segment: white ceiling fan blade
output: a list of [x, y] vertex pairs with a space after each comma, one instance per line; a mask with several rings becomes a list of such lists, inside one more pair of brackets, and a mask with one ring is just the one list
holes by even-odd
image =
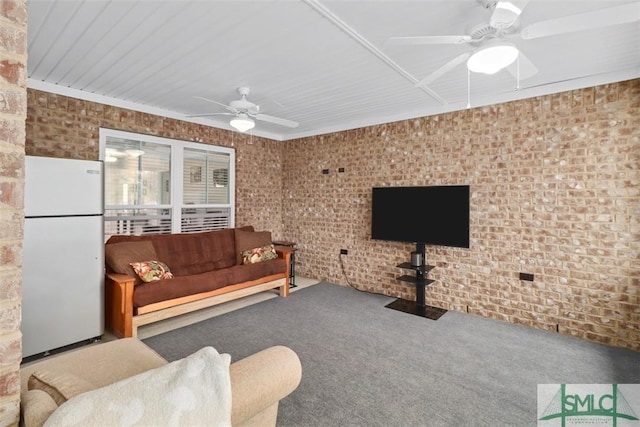
[[456, 57], [421, 80], [414, 84], [417, 87], [423, 87], [428, 85], [442, 76], [459, 65], [467, 60], [472, 53], [468, 52], [460, 55]]
[[531, 60], [520, 50], [519, 51], [518, 59], [513, 63], [507, 67], [507, 71], [508, 71], [516, 78], [523, 80], [527, 79], [537, 74], [538, 70]]
[[250, 116], [255, 118], [255, 119], [272, 123], [292, 128], [296, 128], [299, 124], [293, 121], [281, 118], [271, 116], [263, 114], [256, 114], [254, 115], [250, 114]]
[[232, 116], [236, 114], [230, 113], [204, 113], [202, 114], [198, 114], [188, 115], [185, 117], [201, 117], [217, 115], [230, 115]]
[[531, 24], [521, 30], [521, 37], [526, 40], [573, 32], [589, 30], [609, 26], [635, 22], [640, 20], [640, 2], [636, 2], [598, 10], [539, 22]]
[[392, 37], [387, 40], [387, 45], [419, 45], [442, 44], [460, 44], [470, 42], [472, 38], [466, 35], [447, 35], [443, 36], [418, 36], [396, 37]]
[[518, 19], [526, 6], [529, 2], [529, 0], [511, 0], [507, 1], [497, 1], [490, 19], [490, 24], [493, 28], [504, 29], [511, 27]]
[[225, 104], [221, 103], [217, 101], [206, 98], [199, 96], [194, 96], [194, 98], [200, 99], [205, 101], [213, 103], [221, 106], [234, 113], [238, 113], [238, 110], [235, 108]]
[[561, 84], [568, 83], [575, 81], [585, 81], [583, 80], [603, 75], [603, 73], [597, 73], [591, 74], [585, 76], [573, 77], [543, 83], [527, 86], [523, 86], [515, 89], [520, 91], [525, 90], [533, 90], [546, 87], [550, 87]]

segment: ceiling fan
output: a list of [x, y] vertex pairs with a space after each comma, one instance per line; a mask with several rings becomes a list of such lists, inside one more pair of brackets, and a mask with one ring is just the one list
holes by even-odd
[[198, 114], [194, 115], [189, 115], [189, 117], [199, 117], [217, 115], [226, 115], [235, 116], [230, 120], [230, 125], [241, 132], [245, 132], [255, 127], [254, 119], [292, 128], [296, 128], [299, 124], [293, 121], [264, 114], [259, 113], [259, 106], [247, 100], [248, 95], [250, 90], [249, 87], [239, 87], [237, 90], [242, 99], [230, 101], [229, 105], [213, 100], [195, 95], [195, 98], [201, 99], [224, 107], [228, 112]]
[[472, 28], [468, 34], [458, 35], [403, 37], [391, 37], [387, 44], [418, 45], [453, 44], [451, 45], [468, 44], [474, 48], [452, 59], [415, 84], [416, 87], [425, 87], [466, 61], [469, 71], [492, 74], [505, 68], [519, 80], [531, 77], [538, 72], [536, 67], [510, 39], [518, 37], [527, 40], [633, 22], [640, 20], [640, 2], [635, 2], [584, 13], [571, 15], [533, 23], [521, 29], [519, 27], [520, 17], [530, 0], [477, 0], [485, 9], [493, 9], [488, 23], [483, 23]]

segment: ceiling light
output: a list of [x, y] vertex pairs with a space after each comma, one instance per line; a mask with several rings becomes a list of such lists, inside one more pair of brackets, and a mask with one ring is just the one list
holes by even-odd
[[245, 132], [255, 127], [255, 122], [244, 113], [240, 113], [230, 121], [230, 125], [234, 128], [240, 132]]
[[515, 46], [503, 43], [489, 46], [476, 51], [467, 61], [467, 66], [470, 71], [478, 73], [493, 74], [510, 65], [517, 59], [519, 52]]

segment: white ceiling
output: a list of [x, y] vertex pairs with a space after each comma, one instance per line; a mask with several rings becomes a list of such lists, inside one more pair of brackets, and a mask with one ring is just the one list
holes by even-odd
[[603, 9], [632, 4], [640, 17], [640, 1], [586, 0], [531, 0], [520, 15], [519, 30], [535, 22], [593, 11], [599, 12], [584, 21], [590, 29], [527, 40], [517, 34], [507, 37], [539, 70], [534, 76], [521, 81], [517, 92], [515, 75], [505, 70], [493, 75], [471, 74], [469, 92], [464, 62], [423, 88], [414, 85], [462, 53], [473, 51], [472, 45], [401, 45], [389, 43], [389, 37], [406, 36], [466, 35], [474, 25], [488, 23], [493, 9], [483, 7], [487, 0], [434, 0], [412, 1], [382, 0], [222, 1], [28, 0], [28, 87], [228, 129], [229, 116], [187, 117], [194, 114], [226, 112], [224, 107], [195, 97], [205, 97], [226, 104], [239, 98], [237, 87], [250, 86], [249, 100], [260, 106], [260, 112], [300, 123], [296, 129], [258, 120], [252, 134], [280, 141], [464, 109], [469, 101], [473, 107], [640, 77], [640, 25], [638, 21], [596, 28]]

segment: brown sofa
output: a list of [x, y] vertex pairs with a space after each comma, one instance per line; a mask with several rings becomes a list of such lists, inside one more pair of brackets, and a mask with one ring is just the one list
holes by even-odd
[[[194, 233], [129, 236], [119, 235], [111, 236], [105, 244], [106, 276], [105, 283], [106, 327], [119, 337], [135, 337], [139, 326], [215, 305], [256, 293], [278, 288], [280, 297], [288, 297], [291, 251], [281, 247], [276, 250], [278, 258], [252, 263], [244, 260], [242, 255], [244, 251], [271, 245], [271, 233], [267, 231], [256, 232], [250, 225], [245, 227]], [[160, 261], [168, 267], [173, 277], [145, 282], [134, 271], [131, 264], [143, 261]]]
[[[85, 392], [96, 390], [145, 372], [156, 375], [150, 371], [167, 365], [167, 361], [137, 338], [126, 338], [85, 347], [31, 363], [21, 369], [21, 427], [40, 427], [61, 404]], [[295, 352], [285, 346], [275, 346], [262, 350], [236, 362], [232, 360], [229, 369], [231, 388], [231, 422], [234, 427], [276, 426], [279, 401], [294, 391], [299, 385], [301, 378], [301, 363]], [[155, 419], [152, 413], [145, 418], [148, 425], [159, 425], [168, 423], [167, 419]], [[140, 398], [143, 396], [127, 395], [126, 399]], [[199, 425], [208, 425], [207, 420], [202, 420]], [[104, 407], [108, 404], [105, 398]]]

